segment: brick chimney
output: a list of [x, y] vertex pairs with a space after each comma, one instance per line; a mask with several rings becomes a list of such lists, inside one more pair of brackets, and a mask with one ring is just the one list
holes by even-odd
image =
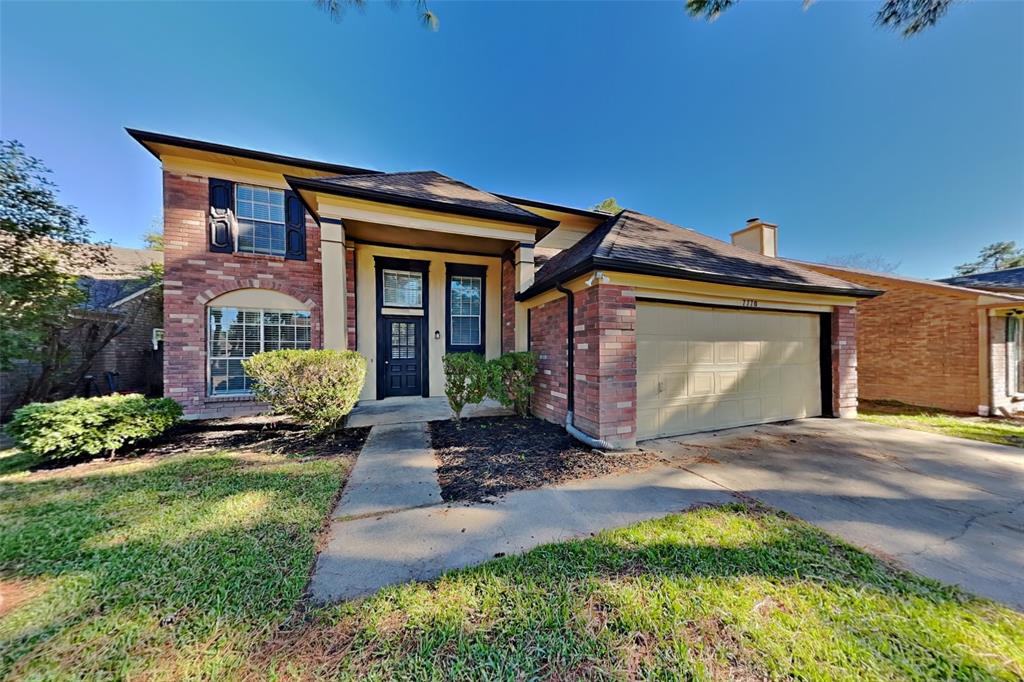
[[772, 257], [777, 257], [777, 225], [764, 222], [759, 218], [755, 217], [747, 220], [745, 227], [732, 233], [731, 238], [732, 244], [753, 252]]

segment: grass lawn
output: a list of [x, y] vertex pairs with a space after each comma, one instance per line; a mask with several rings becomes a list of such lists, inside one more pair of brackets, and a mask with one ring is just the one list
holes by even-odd
[[[265, 642], [292, 611], [305, 586], [322, 525], [353, 461], [351, 454], [303, 459], [255, 448], [203, 450], [0, 476], [0, 679], [123, 679], [128, 678], [221, 679], [240, 669], [247, 654]], [[32, 465], [33, 459], [10, 449], [0, 455], [0, 472]]]
[[436, 582], [389, 588], [362, 602], [344, 604], [309, 615], [307, 624], [278, 634], [271, 646], [252, 661], [262, 676], [274, 671], [283, 678], [518, 680], [523, 679], [737, 679], [792, 678], [816, 680], [977, 679], [1020, 680], [1024, 674], [1024, 618], [1016, 612], [892, 568], [861, 551], [839, 543], [809, 525], [770, 511], [738, 506], [700, 509], [579, 541], [541, 547], [521, 557], [511, 557], [450, 574]]
[[741, 505], [699, 509], [579, 541], [553, 545], [450, 574], [433, 583], [391, 587], [366, 600], [307, 611], [301, 601], [318, 534], [352, 459], [343, 457], [294, 458], [281, 454], [224, 448], [0, 477], [0, 659], [0, 679], [414, 679], [493, 680], [566, 679], [1021, 679], [1024, 675], [1024, 618], [1016, 612], [895, 569], [803, 523], [770, 511]]
[[930, 408], [923, 408], [898, 403], [862, 401], [859, 407], [859, 416], [862, 420], [885, 425], [932, 432], [950, 436], [1024, 448], [1024, 419], [985, 418], [946, 412]]

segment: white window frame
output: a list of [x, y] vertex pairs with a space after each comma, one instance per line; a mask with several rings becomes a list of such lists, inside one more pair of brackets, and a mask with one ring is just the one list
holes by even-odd
[[[412, 270], [404, 270], [392, 268], [383, 268], [381, 276], [381, 288], [382, 306], [388, 308], [398, 308], [423, 309], [424, 272]], [[418, 304], [413, 305], [402, 303], [387, 302], [387, 292], [386, 279], [389, 273], [401, 276], [414, 276], [420, 281], [419, 292], [419, 300]]]
[[[476, 314], [458, 314], [454, 313], [454, 305], [450, 306], [449, 317], [449, 326], [451, 337], [449, 341], [449, 346], [477, 347], [483, 344], [482, 333], [483, 335], [482, 320], [484, 288], [484, 281], [483, 277], [476, 275], [460, 275], [450, 274], [448, 286], [450, 290], [455, 280], [475, 280], [477, 284], [480, 295], [479, 302], [479, 312]], [[455, 329], [454, 320], [457, 318], [476, 318], [477, 343], [462, 343], [455, 340]], [[451, 291], [448, 292], [449, 299], [453, 299]]]
[[[265, 330], [264, 318], [266, 313], [281, 313], [306, 315], [310, 321], [310, 339], [308, 348], [312, 348], [312, 319], [310, 311], [304, 310], [268, 308], [254, 308], [225, 305], [225, 306], [212, 305], [206, 307], [205, 323], [206, 327], [206, 396], [210, 398], [229, 397], [243, 397], [252, 395], [251, 390], [229, 391], [214, 392], [212, 381], [212, 362], [222, 360], [226, 361], [235, 360], [241, 360], [251, 356], [214, 355], [212, 346], [214, 341], [211, 328], [210, 317], [213, 310], [232, 310], [259, 313], [259, 349], [257, 353], [265, 351]], [[291, 325], [297, 329], [302, 325]]]
[[1024, 318], [1012, 316], [1007, 316], [1006, 325], [1006, 365], [1007, 395], [1014, 396], [1024, 394]]
[[[286, 198], [284, 189], [275, 188], [244, 183], [235, 183], [234, 190], [235, 221], [236, 227], [234, 238], [234, 252], [247, 254], [283, 257], [287, 254], [287, 229]], [[279, 193], [282, 198], [281, 206], [282, 212], [282, 220], [278, 221], [270, 219], [258, 219], [254, 217], [241, 217], [239, 210], [239, 198], [238, 193], [240, 188], [247, 188], [251, 190], [264, 190], [271, 193]], [[243, 220], [252, 224], [254, 233], [256, 228], [256, 223], [265, 223], [271, 225], [272, 230], [279, 226], [282, 234], [282, 247], [279, 253], [273, 250], [256, 250], [255, 237], [253, 237], [253, 250], [244, 250], [240, 248], [239, 243], [241, 228], [240, 224]], [[274, 203], [253, 200], [246, 200], [248, 203], [265, 205], [270, 209], [274, 208]]]

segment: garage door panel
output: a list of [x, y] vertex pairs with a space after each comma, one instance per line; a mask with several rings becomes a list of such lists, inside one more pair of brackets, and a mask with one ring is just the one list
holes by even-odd
[[816, 415], [820, 414], [819, 319], [817, 315], [700, 308], [672, 305], [640, 304], [637, 317], [638, 365], [638, 438], [647, 438]]

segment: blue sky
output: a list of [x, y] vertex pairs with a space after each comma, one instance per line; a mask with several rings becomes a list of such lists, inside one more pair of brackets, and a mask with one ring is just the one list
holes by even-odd
[[441, 25], [436, 34], [419, 27], [411, 9], [374, 5], [335, 24], [308, 3], [0, 3], [0, 127], [4, 138], [17, 138], [53, 169], [64, 199], [82, 209], [98, 237], [133, 247], [161, 211], [159, 164], [122, 131], [127, 126], [384, 170], [436, 169], [485, 189], [585, 207], [611, 195], [627, 206], [723, 238], [754, 214], [779, 224], [781, 254], [808, 260], [862, 252], [900, 262], [904, 275], [942, 277], [993, 240], [1024, 240], [1024, 3], [984, 1], [955, 5], [938, 26], [911, 40], [872, 26], [875, 2], [819, 2], [804, 12], [799, 2], [742, 2], [712, 25], [688, 18], [680, 1], [656, 3], [434, 3]]

